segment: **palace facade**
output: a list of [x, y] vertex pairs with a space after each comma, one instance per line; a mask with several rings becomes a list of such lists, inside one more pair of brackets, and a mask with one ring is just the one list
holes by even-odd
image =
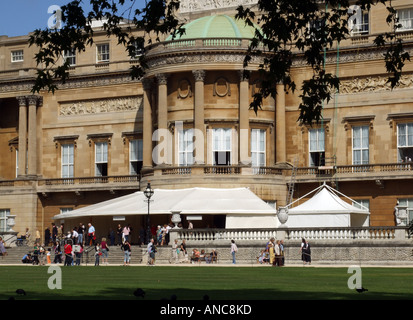
[[[257, 114], [248, 107], [259, 86], [258, 69], [263, 57], [255, 56], [247, 69], [252, 73], [248, 79], [243, 76], [243, 62], [253, 30], [234, 18], [234, 7], [198, 7], [188, 1], [183, 1], [181, 15], [187, 21], [185, 34], [174, 39], [167, 38], [146, 48], [148, 68], [144, 80], [132, 80], [128, 69], [139, 61], [128, 57], [124, 47], [117, 45], [117, 41], [96, 30], [95, 44], [82, 53], [65, 52], [65, 58], [71, 61], [70, 79], [53, 94], [45, 91], [35, 95], [30, 93], [38, 67], [34, 61], [35, 47], [28, 47], [28, 36], [12, 37], [0, 36], [0, 231], [14, 230], [22, 234], [26, 229], [44, 231], [53, 221], [52, 217], [61, 213], [144, 189], [150, 180], [152, 188], [171, 189], [195, 187], [248, 187], [263, 200], [279, 208], [301, 197], [325, 182], [351, 198], [370, 208], [369, 226], [392, 226], [396, 224], [394, 209], [397, 203], [408, 208], [409, 220], [413, 219], [413, 72], [413, 63], [406, 64], [400, 85], [392, 90], [387, 83], [382, 51], [373, 44], [374, 36], [389, 29], [385, 23], [386, 7], [378, 6], [362, 14], [362, 20], [355, 23], [351, 37], [326, 54], [326, 69], [339, 75], [341, 82], [340, 92], [323, 108], [323, 121], [311, 127], [298, 123], [299, 92], [285, 93], [281, 84], [277, 89], [277, 99], [267, 98]], [[402, 22], [401, 35], [405, 41], [405, 48], [413, 57], [413, 5], [407, 0], [398, 0], [394, 3]], [[293, 76], [298, 86], [312, 72], [298, 55], [294, 61]], [[106, 221], [97, 228], [103, 236], [117, 225], [118, 221]], [[132, 220], [136, 230], [145, 223], [143, 216]], [[154, 223], [163, 224], [169, 222], [169, 217], [157, 217]], [[7, 226], [8, 217], [14, 217], [15, 226]], [[222, 228], [222, 219], [217, 218], [212, 224]], [[201, 220], [194, 227], [204, 226]]]

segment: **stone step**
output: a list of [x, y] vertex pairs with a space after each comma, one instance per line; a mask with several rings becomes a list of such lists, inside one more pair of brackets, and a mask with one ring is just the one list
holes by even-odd
[[[21, 247], [6, 248], [8, 254], [0, 257], [0, 265], [11, 264], [20, 264], [22, 259], [25, 254], [33, 252], [33, 248], [28, 246], [19, 246]], [[109, 264], [123, 264], [124, 258], [124, 252], [120, 248], [120, 246], [110, 246], [107, 259]], [[138, 264], [142, 262], [144, 254], [146, 251], [146, 247], [144, 246], [141, 247], [137, 245], [131, 247], [131, 263]], [[94, 254], [95, 252], [93, 248], [87, 255], [86, 251], [89, 249], [86, 247], [82, 258], [82, 262], [89, 264], [94, 264], [95, 260]], [[52, 262], [55, 256], [52, 250], [51, 257]], [[49, 247], [45, 248], [48, 249]]]

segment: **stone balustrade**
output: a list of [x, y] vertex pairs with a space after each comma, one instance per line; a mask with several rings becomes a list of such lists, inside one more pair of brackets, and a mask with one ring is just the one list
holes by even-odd
[[369, 240], [373, 241], [386, 240], [396, 240], [401, 241], [411, 239], [407, 227], [384, 226], [382, 227], [347, 227], [325, 228], [289, 228], [267, 229], [171, 229], [171, 239], [185, 240], [193, 244], [216, 244], [227, 243], [232, 240], [239, 242], [260, 242], [267, 241], [273, 237], [279, 240], [284, 240], [301, 241], [302, 237], [308, 240], [338, 241]]

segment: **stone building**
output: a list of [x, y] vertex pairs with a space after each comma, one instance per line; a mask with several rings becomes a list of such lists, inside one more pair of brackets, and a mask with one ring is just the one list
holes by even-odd
[[[323, 109], [323, 122], [311, 127], [298, 124], [299, 92], [286, 94], [279, 84], [277, 99], [268, 98], [256, 115], [248, 106], [259, 87], [258, 67], [263, 57], [256, 56], [247, 68], [252, 72], [249, 79], [243, 77], [243, 62], [253, 30], [234, 18], [234, 1], [226, 1], [228, 7], [220, 7], [221, 0], [200, 6], [187, 0], [182, 2], [181, 13], [187, 22], [185, 34], [174, 39], [168, 38], [147, 48], [148, 70], [143, 81], [130, 79], [129, 68], [138, 61], [127, 56], [126, 49], [97, 29], [95, 43], [82, 54], [66, 52], [65, 57], [71, 61], [70, 79], [53, 94], [45, 91], [33, 96], [30, 92], [38, 68], [34, 60], [35, 47], [28, 47], [28, 35], [16, 37], [0, 36], [0, 215], [0, 227], [6, 232], [8, 216], [15, 217], [13, 230], [22, 234], [26, 228], [43, 232], [57, 214], [144, 189], [149, 181], [153, 188], [217, 187], [221, 188], [248, 187], [262, 199], [278, 207], [287, 205], [289, 195], [296, 199], [325, 182], [370, 208], [370, 226], [395, 226], [394, 206], [398, 203], [408, 209], [410, 221], [413, 217], [413, 175], [411, 159], [413, 155], [413, 63], [407, 64], [399, 86], [392, 90], [388, 87], [382, 52], [373, 45], [374, 35], [387, 31], [389, 27], [383, 23], [386, 13], [385, 6], [373, 7], [355, 27], [352, 36], [326, 55], [326, 68], [338, 74], [342, 82], [340, 91]], [[400, 34], [404, 37], [406, 50], [413, 56], [413, 7], [408, 0], [398, 0], [394, 5], [403, 19]], [[312, 72], [297, 56], [292, 71], [297, 84]], [[98, 230], [104, 236], [118, 221], [108, 221]], [[153, 222], [168, 223], [168, 216]], [[223, 222], [216, 220], [216, 226], [220, 227]]]

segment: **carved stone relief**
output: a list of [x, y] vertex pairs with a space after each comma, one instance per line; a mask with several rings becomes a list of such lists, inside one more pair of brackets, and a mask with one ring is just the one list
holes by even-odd
[[59, 116], [67, 116], [87, 114], [93, 114], [113, 112], [136, 111], [140, 109], [143, 101], [142, 96], [138, 96], [134, 97], [128, 97], [116, 98], [102, 99], [82, 101], [63, 103], [60, 104]]
[[210, 10], [222, 8], [227, 8], [236, 7], [240, 5], [244, 5], [255, 4], [259, 1], [255, 0], [180, 0], [180, 13], [188, 13], [193, 12]]
[[186, 79], [181, 79], [178, 86], [178, 97], [182, 99], [184, 99], [188, 97], [192, 97], [192, 90], [190, 82]]
[[[387, 76], [377, 76], [375, 77], [357, 78], [346, 80], [340, 80], [340, 94], [351, 94], [365, 92], [369, 92], [390, 91], [392, 86], [387, 82], [388, 78]], [[401, 77], [399, 85], [394, 89], [398, 89], [413, 88], [413, 74], [406, 74]]]

